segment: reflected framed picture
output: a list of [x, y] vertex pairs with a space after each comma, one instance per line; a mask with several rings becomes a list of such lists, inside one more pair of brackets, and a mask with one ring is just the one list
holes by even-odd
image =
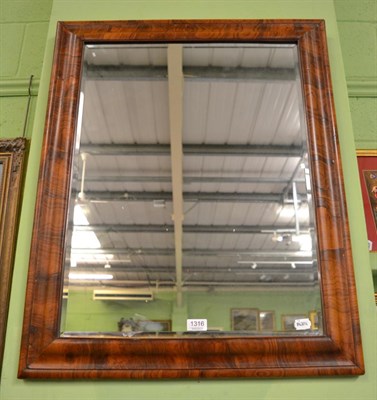
[[360, 181], [363, 201], [366, 224], [369, 248], [370, 251], [377, 252], [377, 150], [357, 150], [357, 158]]
[[259, 316], [260, 331], [274, 331], [276, 327], [275, 316], [275, 312], [273, 311], [260, 311]]
[[23, 138], [15, 139], [0, 139], [0, 371], [2, 362], [8, 313], [15, 248], [17, 237], [19, 210], [21, 200], [23, 173], [23, 169], [25, 158], [27, 141]]
[[153, 320], [153, 322], [159, 325], [159, 329], [156, 331], [163, 332], [170, 332], [172, 329], [172, 321], [170, 320]]
[[322, 325], [321, 320], [322, 322], [322, 315], [320, 311], [310, 311], [309, 316], [309, 317], [311, 324], [311, 329], [314, 330], [318, 330], [320, 329]]
[[252, 308], [238, 308], [236, 309], [231, 309], [231, 326], [233, 331], [259, 331], [259, 310]]
[[289, 314], [287, 315], [282, 315], [282, 330], [285, 331], [292, 331], [290, 332], [296, 331], [295, 325], [295, 321], [297, 320], [306, 319], [308, 316], [305, 314]]
[[159, 320], [137, 319], [131, 318], [127, 319], [122, 317], [117, 323], [118, 327], [118, 331], [123, 333], [132, 332], [167, 332], [171, 331], [172, 324], [172, 320]]

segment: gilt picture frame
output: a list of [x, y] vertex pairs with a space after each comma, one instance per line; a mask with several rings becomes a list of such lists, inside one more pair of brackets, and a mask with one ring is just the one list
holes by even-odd
[[309, 317], [311, 324], [311, 329], [313, 330], [317, 330], [321, 329], [322, 325], [322, 313], [319, 311], [313, 310], [309, 312]]
[[6, 330], [10, 296], [13, 267], [18, 228], [19, 212], [22, 190], [22, 186], [24, 165], [27, 146], [27, 140], [23, 138], [18, 138], [14, 139], [0, 139], [0, 371], [2, 363], [5, 341]]
[[377, 150], [357, 150], [357, 158], [360, 182], [364, 209], [368, 240], [368, 247], [371, 252], [377, 252]]

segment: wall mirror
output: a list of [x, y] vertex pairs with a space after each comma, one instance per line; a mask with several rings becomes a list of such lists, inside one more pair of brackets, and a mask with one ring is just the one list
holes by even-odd
[[0, 139], [0, 372], [2, 363], [5, 340], [12, 276], [13, 270], [14, 252], [16, 245], [18, 225], [19, 209], [19, 205], [22, 191], [23, 169], [27, 142], [25, 138], [18, 138], [14, 139]]
[[218, 21], [144, 21], [59, 23], [57, 33], [31, 255], [19, 376], [23, 378], [74, 377], [101, 378], [212, 377], [354, 374], [364, 373], [352, 261], [323, 21]]

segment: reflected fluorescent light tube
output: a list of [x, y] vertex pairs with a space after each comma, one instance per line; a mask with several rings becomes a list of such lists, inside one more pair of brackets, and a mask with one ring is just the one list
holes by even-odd
[[165, 208], [166, 206], [165, 200], [153, 200], [153, 207], [158, 208]]
[[78, 115], [77, 127], [76, 138], [76, 142], [75, 147], [77, 151], [79, 150], [81, 141], [80, 142], [81, 137], [82, 123], [83, 116], [84, 98], [84, 93], [82, 92], [80, 92], [79, 102]]
[[282, 264], [287, 265], [291, 265], [292, 267], [292, 264], [298, 265], [302, 265], [313, 264], [313, 260], [301, 261], [293, 261], [295, 262], [289, 261], [273, 261], [275, 260], [267, 261], [254, 261], [240, 260], [236, 262], [239, 264], [252, 264], [252, 268], [254, 264], [273, 264], [280, 265]]
[[109, 280], [113, 279], [113, 275], [109, 274], [103, 274], [85, 273], [69, 273], [68, 278], [74, 280]]

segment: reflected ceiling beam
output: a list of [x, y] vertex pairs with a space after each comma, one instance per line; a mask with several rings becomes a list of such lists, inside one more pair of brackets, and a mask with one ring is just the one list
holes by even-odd
[[182, 226], [184, 217], [183, 202], [183, 138], [183, 61], [183, 48], [181, 44], [169, 44], [167, 53], [168, 61], [168, 82], [169, 114], [170, 146], [172, 179], [172, 187], [173, 213], [172, 218], [174, 225], [174, 238], [175, 250], [177, 301], [177, 307], [182, 306], [182, 258], [183, 236], [183, 230]]
[[[239, 193], [209, 192], [183, 192], [183, 200], [186, 202], [214, 202], [249, 203], [253, 202], [272, 203], [283, 203], [283, 198], [281, 193]], [[168, 202], [172, 201], [174, 193], [168, 192], [150, 192], [142, 191], [138, 192], [134, 191], [93, 191], [87, 190], [85, 193], [85, 201], [92, 202], [110, 202], [115, 201], [140, 202], [144, 201], [148, 202], [152, 202], [155, 200], [164, 200]], [[304, 198], [299, 201], [304, 204], [306, 201]], [[74, 196], [79, 193], [73, 192]]]
[[[183, 176], [183, 184], [202, 183], [243, 183], [248, 184], [252, 183], [265, 184], [275, 183], [286, 184], [291, 183], [291, 178], [269, 177], [259, 177], [233, 176]], [[103, 183], [104, 181], [107, 183], [125, 183], [134, 182], [138, 183], [143, 182], [148, 182], [171, 183], [171, 176], [151, 175], [109, 175], [93, 175], [85, 177], [85, 182], [98, 183]], [[304, 183], [305, 179], [296, 179], [295, 182]], [[81, 182], [81, 177], [75, 176], [75, 181]], [[243, 175], [241, 171], [239, 175]]]
[[[302, 291], [302, 287], [318, 287], [318, 281], [309, 277], [298, 279], [293, 279], [285, 280], [281, 279], [267, 280], [260, 279], [253, 281], [247, 281], [244, 279], [241, 281], [212, 281], [214, 280], [189, 281], [185, 282], [182, 288], [182, 292], [189, 291], [207, 291], [209, 286], [217, 291], [234, 291], [235, 286], [239, 289], [256, 291], [276, 290], [277, 288], [280, 290], [289, 290], [296, 289]], [[157, 279], [145, 280], [140, 279], [135, 285], [140, 285], [147, 286], [153, 290], [153, 286], [158, 285], [158, 291], [170, 290], [170, 291], [175, 289], [173, 281], [167, 280], [166, 281]], [[133, 287], [129, 284], [129, 280], [107, 280], [101, 281], [101, 286], [110, 289], [132, 289]], [[65, 285], [70, 287], [93, 287], [94, 290], [97, 286], [93, 286], [93, 281], [77, 280], [70, 280], [66, 279]]]
[[[223, 225], [183, 225], [183, 233], [212, 233], [231, 234], [235, 233], [240, 234], [271, 234], [274, 232], [295, 233], [295, 225], [284, 227], [272, 225], [259, 226], [255, 225], [243, 225], [239, 226]], [[122, 224], [94, 224], [90, 225], [75, 225], [75, 231], [85, 231], [121, 233], [135, 233], [139, 232], [158, 233], [172, 233], [174, 230], [174, 225], [166, 225], [134, 224], [130, 225]], [[302, 225], [300, 230], [309, 230], [309, 227]]]
[[[268, 145], [252, 145], [248, 144], [242, 145], [190, 144], [183, 144], [183, 152], [185, 156], [239, 156], [248, 157], [252, 156], [259, 157], [302, 157], [304, 153], [304, 149], [300, 146]], [[82, 143], [80, 146], [80, 152], [90, 155], [101, 156], [129, 156], [133, 155], [140, 156], [150, 156], [161, 155], [170, 156], [170, 144], [111, 144], [107, 143], [87, 144]]]
[[[187, 266], [183, 267], [183, 271], [186, 276], [198, 276], [198, 274], [219, 274], [232, 275], [237, 274], [256, 276], [267, 272], [270, 274], [278, 274], [287, 273], [292, 274], [292, 276], [299, 274], [315, 274], [317, 277], [317, 268], [308, 261], [306, 263], [302, 262], [299, 265], [297, 261], [297, 268], [291, 268], [288, 261], [284, 266], [278, 264], [274, 265], [259, 265], [255, 268], [251, 268], [246, 265], [242, 267], [238, 266], [197, 266], [193, 267]], [[116, 261], [110, 261], [111, 268], [111, 272], [116, 273], [119, 280], [122, 275], [121, 274], [127, 275], [134, 274], [147, 274], [150, 276], [154, 274], [166, 274], [174, 280], [175, 266], [168, 267], [164, 267], [152, 265], [148, 266], [139, 266], [137, 265], [117, 263]], [[97, 272], [102, 271], [101, 263], [87, 263], [83, 262], [78, 264], [74, 269], [75, 273], [86, 272], [93, 272], [94, 268]], [[230, 275], [227, 280], [231, 278]]]
[[[255, 81], [275, 82], [284, 81], [295, 81], [297, 77], [297, 71], [293, 68], [281, 68], [257, 67], [251, 68], [241, 67], [193, 66], [187, 66], [182, 68], [184, 79], [187, 81], [196, 80], [194, 81], [202, 80], [209, 82], [223, 80], [248, 82]], [[99, 65], [85, 64], [86, 76], [86, 80], [139, 81], [159, 81], [168, 79], [168, 72], [166, 66], [152, 66], [141, 65], [137, 66], [125, 65]]]
[[[221, 256], [238, 257], [245, 256], [252, 257], [252, 261], [254, 262], [266, 260], [273, 262], [274, 258], [278, 261], [283, 257], [289, 257], [291, 262], [304, 260], [313, 261], [313, 254], [309, 251], [292, 251], [281, 250], [259, 251], [236, 249], [183, 249], [182, 251], [185, 256]], [[174, 249], [164, 248], [102, 248], [98, 249], [86, 248], [82, 248], [72, 249], [68, 247], [69, 251], [76, 255], [103, 255], [103, 254], [107, 255], [111, 254], [115, 255], [142, 256], [154, 256], [159, 255], [170, 256], [174, 256]], [[249, 261], [247, 258], [245, 261]]]

